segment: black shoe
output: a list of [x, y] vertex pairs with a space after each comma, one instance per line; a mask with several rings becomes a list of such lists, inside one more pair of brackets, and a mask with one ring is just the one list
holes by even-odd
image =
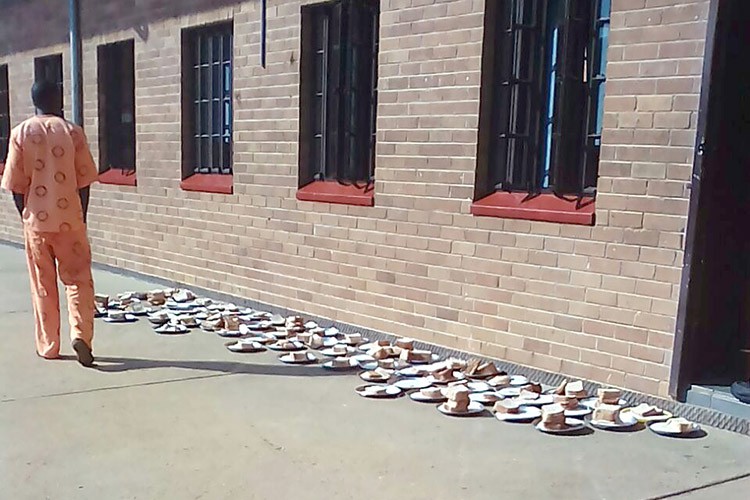
[[735, 382], [731, 385], [730, 390], [731, 394], [734, 396], [740, 401], [746, 404], [750, 404], [750, 381], [743, 382]]
[[81, 339], [75, 339], [72, 343], [72, 347], [76, 353], [77, 359], [80, 364], [85, 367], [92, 367], [94, 364], [94, 359], [91, 348]]

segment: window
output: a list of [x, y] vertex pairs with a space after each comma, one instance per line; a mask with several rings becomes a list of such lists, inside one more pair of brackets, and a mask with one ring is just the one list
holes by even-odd
[[494, 192], [518, 192], [533, 196], [547, 194], [580, 200], [595, 195], [601, 138], [606, 59], [609, 28], [610, 0], [489, 0], [486, 10], [476, 194], [479, 199]]
[[[134, 62], [134, 41], [129, 40], [98, 47], [98, 83], [99, 135], [100, 167], [102, 172], [113, 171], [103, 178], [104, 182], [135, 184], [136, 153], [135, 148], [135, 85]], [[126, 182], [130, 177], [133, 182]]]
[[376, 118], [379, 2], [374, 0], [340, 0], [332, 2], [302, 6], [302, 30], [300, 102], [300, 186], [316, 181], [335, 181], [346, 184], [370, 185], [374, 178], [375, 122]]
[[10, 119], [9, 88], [8, 65], [0, 65], [0, 167], [5, 163], [8, 150], [8, 145], [10, 134], [11, 124]]
[[[229, 22], [198, 28], [183, 30], [183, 150], [183, 178], [187, 179], [196, 174], [211, 174], [226, 175], [231, 184], [232, 164], [232, 132], [233, 128], [232, 99], [232, 77], [233, 25]], [[189, 184], [183, 184], [184, 189], [190, 189]]]
[[62, 104], [64, 100], [63, 75], [62, 54], [57, 54], [36, 58], [34, 61], [34, 75], [35, 81], [44, 80], [57, 83], [59, 90], [59, 100]]

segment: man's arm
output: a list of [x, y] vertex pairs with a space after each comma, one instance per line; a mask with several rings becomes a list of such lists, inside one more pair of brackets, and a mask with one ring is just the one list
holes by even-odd
[[25, 195], [21, 193], [19, 193], [13, 192], [13, 199], [18, 212], [20, 216], [23, 216], [23, 212], [25, 207]]
[[98, 179], [98, 172], [89, 148], [85, 135], [80, 127], [76, 127], [72, 133], [76, 151], [75, 156], [75, 161], [78, 191], [81, 203], [84, 224], [87, 222], [90, 192], [90, 185]]
[[23, 159], [22, 147], [19, 140], [18, 133], [18, 127], [11, 132], [5, 169], [2, 179], [2, 188], [12, 193], [15, 205], [19, 213], [22, 217], [25, 206], [25, 196], [28, 192], [31, 181], [25, 170]]
[[83, 215], [83, 219], [84, 223], [87, 223], [87, 215], [89, 203], [90, 191], [90, 187], [87, 186], [79, 190], [79, 194]]

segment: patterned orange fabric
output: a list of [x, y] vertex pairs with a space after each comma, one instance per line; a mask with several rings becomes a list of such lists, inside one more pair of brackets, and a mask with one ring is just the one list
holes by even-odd
[[27, 261], [29, 270], [35, 318], [37, 352], [41, 356], [49, 359], [58, 357], [60, 352], [60, 305], [57, 281], [58, 275], [65, 286], [68, 304], [71, 341], [80, 338], [92, 347], [95, 307], [94, 285], [91, 269], [91, 251], [85, 229], [62, 232], [39, 233], [26, 227], [25, 233]]
[[55, 116], [46, 115], [29, 118], [11, 131], [8, 154], [2, 181], [2, 187], [12, 192], [25, 195], [25, 207], [23, 218], [25, 226], [35, 231], [48, 233], [74, 231], [84, 228], [83, 214], [78, 191], [96, 181], [98, 173], [82, 128]]

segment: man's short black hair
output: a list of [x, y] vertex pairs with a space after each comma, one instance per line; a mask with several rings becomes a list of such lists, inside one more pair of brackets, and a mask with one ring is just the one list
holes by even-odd
[[44, 112], [55, 113], [61, 111], [62, 105], [60, 98], [59, 86], [54, 82], [47, 80], [39, 80], [34, 83], [31, 90], [31, 95], [34, 106]]

